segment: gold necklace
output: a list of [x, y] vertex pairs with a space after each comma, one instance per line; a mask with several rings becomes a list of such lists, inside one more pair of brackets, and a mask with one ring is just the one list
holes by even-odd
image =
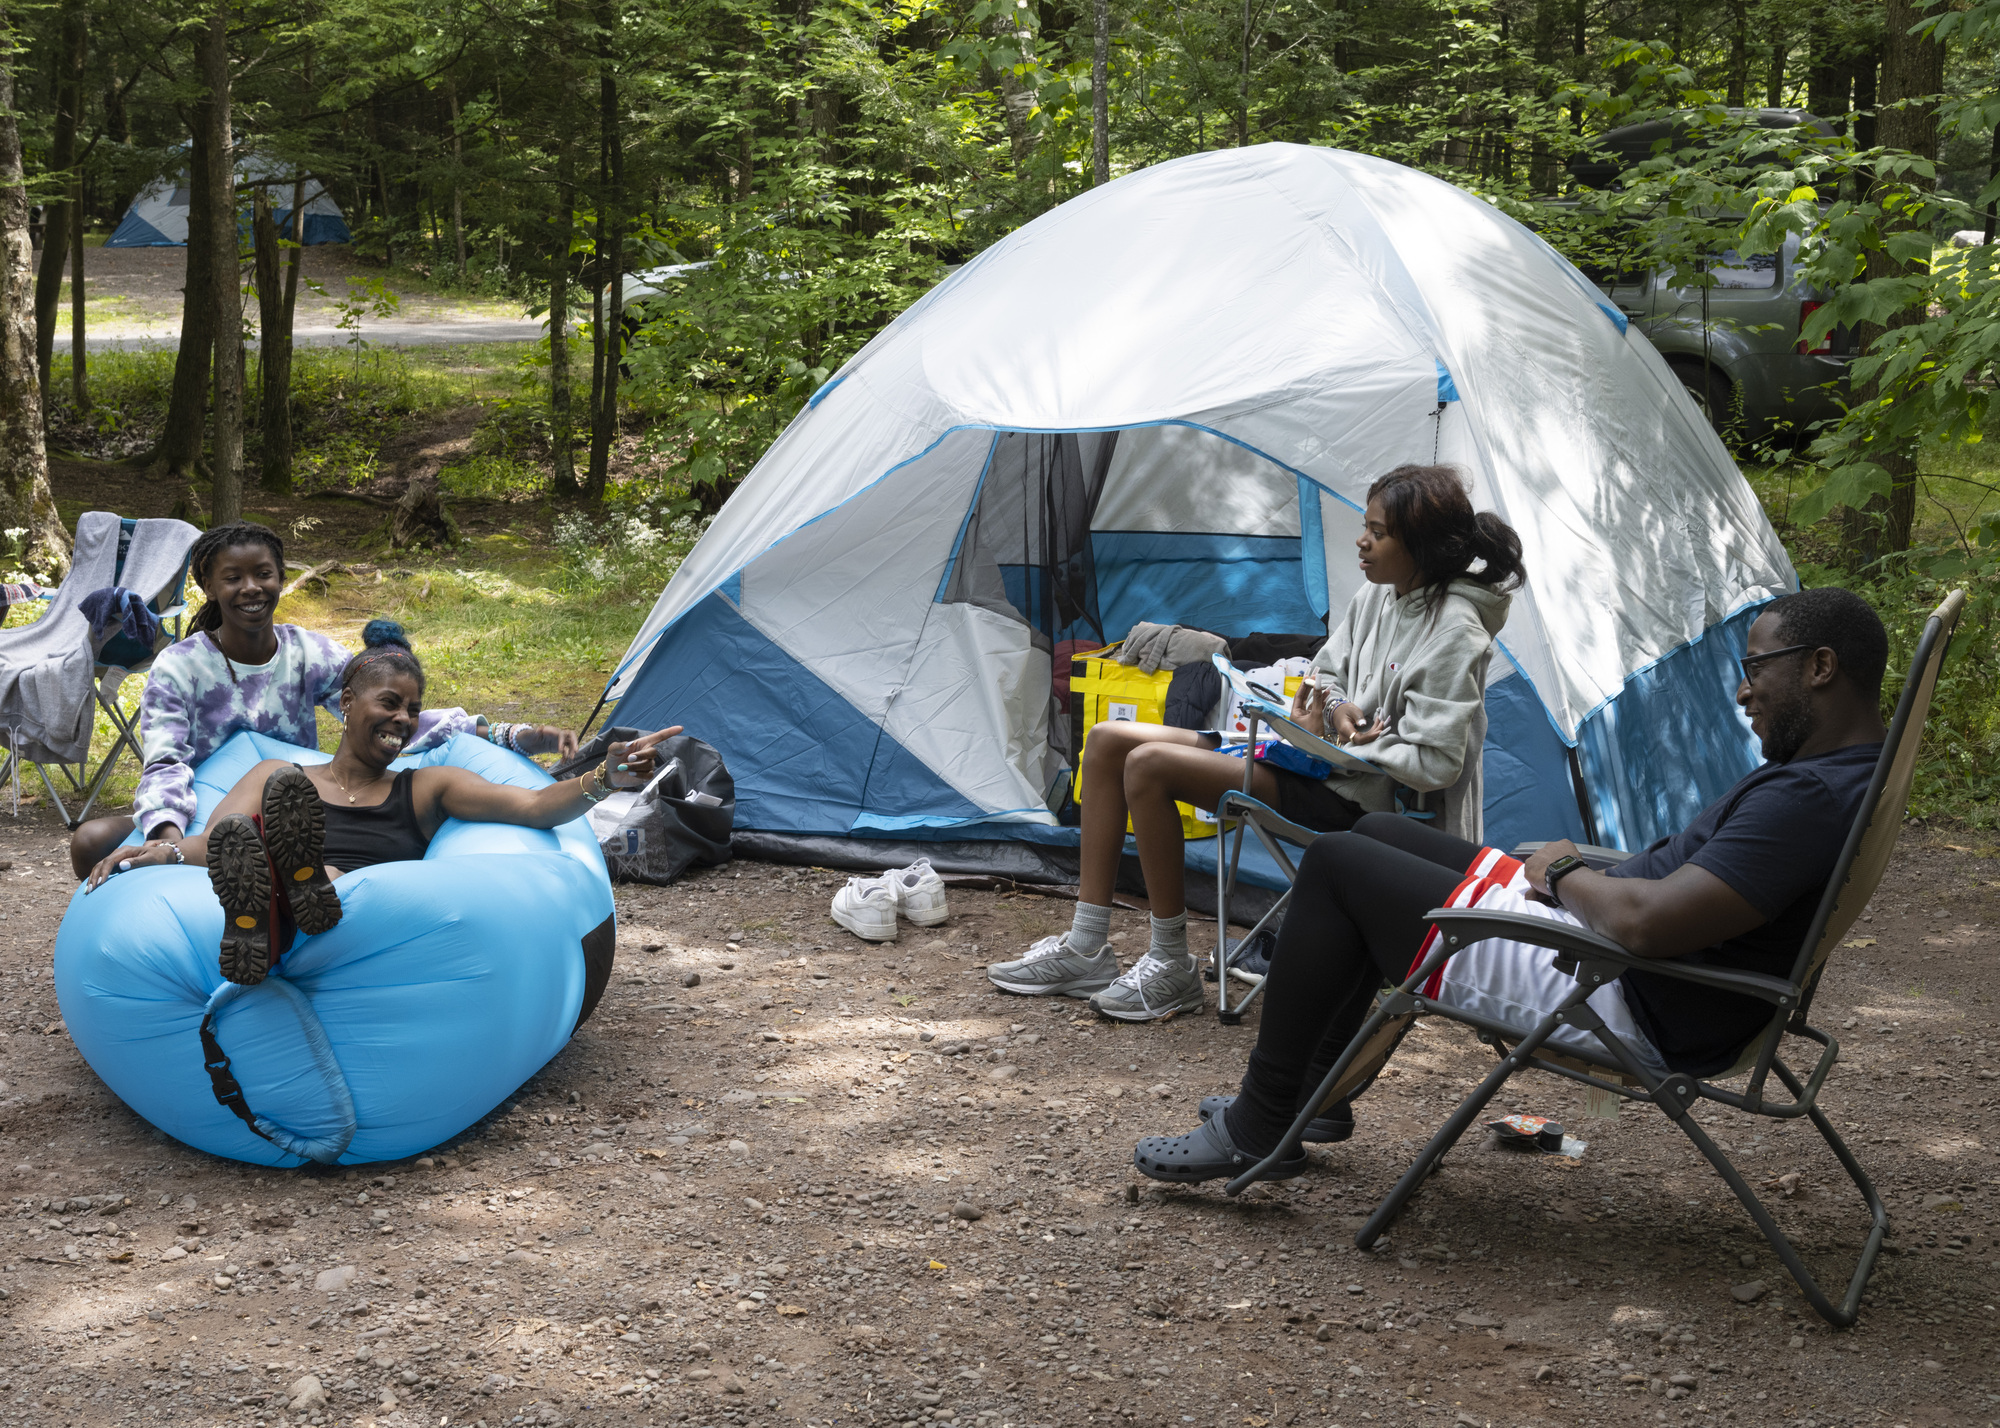
[[[334, 778], [341, 791], [347, 795], [347, 800], [351, 806], [356, 803], [356, 794], [350, 791], [329, 762], [327, 767], [329, 775]], [[378, 773], [362, 786], [364, 791], [382, 778], [384, 774]]]

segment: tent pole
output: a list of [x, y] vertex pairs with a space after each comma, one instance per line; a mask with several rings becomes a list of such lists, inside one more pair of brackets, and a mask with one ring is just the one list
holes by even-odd
[[1595, 846], [1599, 845], [1599, 838], [1590, 796], [1576, 747], [1571, 745], [1567, 751], [1574, 792], [1585, 834], [1585, 843]]
[[578, 733], [579, 742], [586, 735], [591, 724], [603, 709], [608, 695], [609, 685], [600, 697], [596, 705]]

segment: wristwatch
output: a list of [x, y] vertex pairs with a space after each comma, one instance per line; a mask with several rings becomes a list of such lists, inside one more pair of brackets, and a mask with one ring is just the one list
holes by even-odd
[[1549, 895], [1558, 905], [1562, 905], [1558, 889], [1558, 883], [1562, 878], [1575, 871], [1588, 867], [1587, 863], [1578, 856], [1572, 854], [1563, 856], [1551, 864], [1545, 872], [1545, 881]]

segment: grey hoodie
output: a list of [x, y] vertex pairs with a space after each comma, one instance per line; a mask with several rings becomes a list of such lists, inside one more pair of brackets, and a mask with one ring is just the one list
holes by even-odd
[[1433, 608], [1421, 590], [1398, 598], [1391, 585], [1364, 584], [1314, 659], [1330, 700], [1349, 700], [1371, 719], [1378, 711], [1388, 714], [1389, 732], [1353, 752], [1385, 770], [1380, 776], [1338, 772], [1327, 781], [1330, 788], [1370, 811], [1393, 811], [1396, 784], [1420, 791], [1446, 790], [1441, 830], [1479, 843], [1483, 831], [1481, 757], [1486, 729], [1484, 690], [1492, 644], [1505, 623], [1512, 597], [1462, 577], [1451, 582]]

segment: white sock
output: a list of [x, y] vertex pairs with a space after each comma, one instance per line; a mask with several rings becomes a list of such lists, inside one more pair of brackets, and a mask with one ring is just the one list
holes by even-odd
[[1111, 906], [1093, 905], [1080, 901], [1076, 904], [1072, 927], [1064, 938], [1065, 945], [1071, 951], [1082, 956], [1094, 956], [1108, 941], [1112, 912]]
[[1150, 920], [1150, 954], [1169, 961], [1184, 961], [1188, 958], [1187, 915], [1185, 911], [1168, 919], [1153, 915]]

